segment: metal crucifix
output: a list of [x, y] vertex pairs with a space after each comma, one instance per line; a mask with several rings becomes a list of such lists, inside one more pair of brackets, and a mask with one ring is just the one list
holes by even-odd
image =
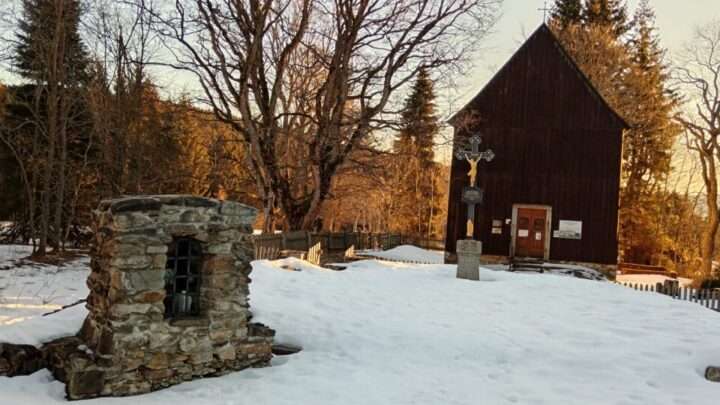
[[490, 148], [482, 152], [479, 151], [479, 146], [482, 142], [480, 135], [474, 135], [468, 139], [470, 149], [458, 147], [455, 153], [455, 157], [459, 160], [466, 160], [470, 165], [470, 170], [468, 173], [470, 180], [469, 185], [463, 189], [462, 197], [462, 201], [468, 205], [468, 213], [466, 237], [472, 239], [474, 230], [475, 214], [475, 206], [482, 203], [483, 197], [483, 189], [476, 187], [477, 171], [477, 166], [479, 161], [484, 160], [488, 162], [492, 161], [495, 156], [493, 151]]

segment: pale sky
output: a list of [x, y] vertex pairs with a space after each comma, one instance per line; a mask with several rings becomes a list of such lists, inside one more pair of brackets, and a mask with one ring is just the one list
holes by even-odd
[[[553, 0], [504, 0], [500, 17], [492, 33], [484, 42], [484, 51], [477, 55], [476, 64], [464, 77], [458, 78], [462, 91], [458, 92], [452, 106], [447, 106], [449, 111], [460, 107], [453, 104], [467, 102], [492, 76], [509, 58], [517, 49], [528, 35], [532, 33], [542, 21], [544, 4], [553, 5]], [[662, 45], [668, 48], [671, 53], [680, 49], [683, 43], [691, 38], [695, 26], [708, 22], [714, 17], [720, 17], [720, 0], [651, 0], [651, 5], [655, 9]], [[174, 75], [167, 76], [163, 74], [158, 80], [173, 94], [180, 88], [195, 87], [190, 83], [184, 83]], [[640, 0], [627, 0], [630, 15]], [[6, 81], [12, 78], [0, 68], [0, 80]], [[15, 0], [0, 0], [1, 3]]]
[[[445, 108], [449, 115], [458, 110], [480, 90], [515, 52], [529, 35], [542, 23], [544, 3], [552, 6], [553, 0], [504, 0], [501, 15], [492, 33], [484, 42], [485, 50], [478, 55], [478, 61], [465, 77], [458, 79], [459, 89], [456, 94], [446, 97]], [[696, 27], [708, 23], [714, 18], [720, 18], [720, 0], [651, 0], [650, 3], [656, 14], [656, 22], [662, 46], [668, 49], [668, 58], [682, 49], [684, 43], [690, 41]], [[632, 18], [635, 9], [640, 0], [627, 0], [629, 17]], [[449, 159], [449, 151], [446, 147], [441, 153], [440, 160]]]
[[[452, 105], [450, 109], [458, 109], [474, 95], [511, 56], [524, 41], [542, 22], [543, 14], [539, 9], [543, 8], [544, 0], [505, 0], [502, 9], [502, 14], [493, 32], [485, 41], [486, 51], [478, 55], [481, 60], [469, 73], [464, 81], [461, 81], [463, 91], [459, 92], [457, 101], [460, 105]], [[709, 22], [714, 17], [720, 17], [720, 0], [651, 0], [650, 4], [655, 9], [661, 44], [668, 49], [671, 54], [680, 50], [685, 42], [689, 41], [696, 26]], [[639, 0], [627, 0], [631, 18]], [[552, 1], [548, 0], [546, 4], [551, 5]]]
[[[472, 98], [519, 47], [527, 36], [531, 34], [542, 22], [544, 4], [553, 5], [553, 0], [504, 0], [501, 14], [493, 31], [484, 41], [482, 50], [475, 58], [475, 64], [464, 76], [455, 78], [458, 88], [451, 92], [443, 90], [446, 94], [439, 94], [438, 106], [446, 119]], [[669, 50], [669, 57], [682, 48], [683, 44], [691, 39], [695, 27], [709, 22], [713, 18], [720, 18], [720, 0], [651, 0], [651, 5], [655, 9], [661, 44]], [[192, 76], [164, 71], [160, 74], [155, 74], [154, 80], [168, 93], [176, 95], [184, 91], [197, 88]], [[630, 18], [640, 0], [627, 0]], [[0, 81], [13, 81], [9, 74], [0, 67]], [[1, 3], [15, 0], [0, 0]]]

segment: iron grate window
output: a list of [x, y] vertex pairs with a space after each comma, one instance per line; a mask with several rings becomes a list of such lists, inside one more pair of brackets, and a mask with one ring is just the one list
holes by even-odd
[[168, 250], [166, 266], [166, 280], [165, 317], [169, 318], [190, 317], [199, 315], [200, 282], [201, 278], [200, 271], [202, 263], [202, 248], [198, 241], [188, 238], [178, 238], [171, 243]]

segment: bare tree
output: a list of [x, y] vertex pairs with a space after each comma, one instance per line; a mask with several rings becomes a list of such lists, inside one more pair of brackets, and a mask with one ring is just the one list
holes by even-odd
[[677, 116], [678, 121], [685, 127], [687, 146], [698, 158], [701, 164], [701, 172], [705, 187], [707, 212], [706, 225], [701, 239], [702, 277], [709, 278], [712, 274], [712, 262], [715, 255], [715, 243], [720, 223], [720, 214], [718, 204], [718, 163], [720, 159], [720, 19], [697, 29], [693, 39], [685, 48], [682, 59], [676, 68], [676, 77], [688, 97], [689, 104], [687, 113]]
[[[332, 186], [335, 175], [353, 150], [374, 130], [385, 127], [396, 113], [393, 95], [414, 77], [421, 66], [451, 72], [473, 55], [477, 45], [493, 22], [500, 0], [264, 0], [242, 1], [218, 0], [177, 0], [172, 7], [157, 6], [149, 0], [135, 0], [140, 7], [152, 16], [156, 27], [173, 58], [168, 64], [175, 68], [191, 72], [198, 78], [206, 102], [220, 120], [231, 125], [247, 146], [247, 166], [255, 175], [256, 185], [264, 206], [266, 232], [272, 227], [276, 209], [284, 216], [286, 226], [292, 229], [310, 228]], [[288, 162], [308, 169], [307, 182], [301, 187], [293, 187], [294, 170], [287, 170]], [[311, 134], [300, 144], [293, 144], [293, 154], [287, 154], [288, 138], [299, 132]], [[296, 89], [301, 76], [316, 78], [311, 85]], [[286, 102], [292, 96], [297, 102]]]

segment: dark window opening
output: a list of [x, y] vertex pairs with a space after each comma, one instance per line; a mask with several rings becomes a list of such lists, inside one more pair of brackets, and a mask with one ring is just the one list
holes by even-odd
[[166, 266], [166, 297], [164, 301], [165, 307], [165, 318], [171, 318], [190, 317], [199, 315], [200, 281], [200, 271], [202, 263], [202, 250], [199, 242], [189, 238], [177, 238], [169, 245]]

